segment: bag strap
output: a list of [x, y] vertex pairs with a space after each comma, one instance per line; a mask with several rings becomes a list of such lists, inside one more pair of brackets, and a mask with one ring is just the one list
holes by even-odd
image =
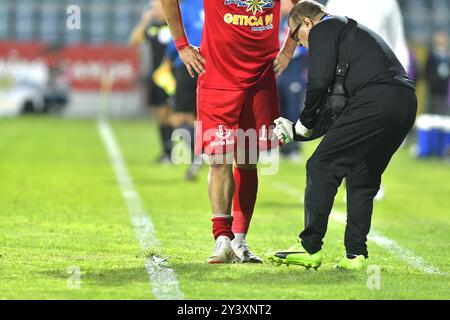
[[340, 37], [339, 50], [338, 62], [336, 72], [337, 79], [342, 77], [344, 80], [347, 75], [349, 66], [351, 59], [351, 55], [356, 36], [357, 30], [357, 22], [351, 18], [347, 18], [348, 22], [345, 26], [341, 33]]

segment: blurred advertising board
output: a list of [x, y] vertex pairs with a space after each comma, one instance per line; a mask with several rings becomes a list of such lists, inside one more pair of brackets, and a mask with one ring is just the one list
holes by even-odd
[[32, 80], [45, 81], [45, 77], [41, 73], [36, 71], [37, 68], [49, 67], [58, 64], [62, 66], [68, 78], [72, 90], [83, 90], [94, 91], [101, 90], [105, 77], [110, 80], [112, 91], [124, 91], [136, 89], [139, 73], [139, 55], [137, 49], [124, 46], [112, 45], [101, 45], [97, 46], [85, 45], [76, 45], [58, 49], [46, 47], [43, 43], [28, 42], [0, 41], [0, 77], [7, 75], [16, 78]]
[[[75, 115], [97, 115], [98, 95], [106, 93], [113, 97], [114, 108], [122, 109], [121, 115], [132, 111], [137, 113], [140, 106], [139, 87], [140, 65], [139, 49], [112, 44], [98, 45], [90, 45], [78, 44], [60, 48], [36, 42], [0, 41], [0, 115], [15, 115], [24, 111], [26, 105], [32, 105], [35, 111], [45, 111], [44, 98], [51, 87], [57, 83], [60, 89], [66, 88], [69, 103], [66, 114]], [[125, 108], [117, 104], [124, 104], [125, 99], [131, 103]], [[115, 99], [116, 95], [124, 99]]]

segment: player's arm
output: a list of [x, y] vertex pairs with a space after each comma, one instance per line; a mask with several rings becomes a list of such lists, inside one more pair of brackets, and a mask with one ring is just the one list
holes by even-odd
[[[274, 62], [274, 69], [276, 76], [280, 76], [283, 71], [288, 67], [288, 65], [294, 54], [298, 44], [291, 38], [291, 31], [290, 31], [285, 41], [283, 46]], [[301, 0], [291, 0], [291, 1], [294, 5]]]
[[282, 49], [281, 49], [274, 62], [274, 69], [276, 76], [280, 76], [283, 71], [288, 67], [289, 63], [293, 56], [297, 47], [297, 43], [290, 37], [291, 33], [290, 31], [289, 34], [286, 40]]
[[179, 4], [179, 0], [160, 0], [163, 8], [167, 23], [171, 31], [176, 46], [181, 59], [185, 65], [191, 77], [195, 77], [195, 72], [199, 74], [204, 73], [205, 69], [204, 67], [205, 59], [200, 54], [197, 48], [190, 45], [186, 36], [184, 28]]

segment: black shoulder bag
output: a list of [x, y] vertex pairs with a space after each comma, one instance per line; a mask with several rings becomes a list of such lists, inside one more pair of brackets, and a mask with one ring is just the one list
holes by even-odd
[[318, 118], [317, 123], [313, 129], [313, 133], [311, 137], [307, 138], [297, 135], [296, 135], [295, 140], [300, 141], [310, 141], [322, 137], [330, 128], [347, 105], [348, 101], [348, 95], [345, 89], [344, 83], [348, 73], [354, 41], [355, 41], [357, 30], [357, 23], [355, 20], [348, 18], [348, 22], [343, 29], [340, 35], [338, 62], [334, 82], [332, 86], [328, 90], [328, 96], [325, 105], [317, 110]]

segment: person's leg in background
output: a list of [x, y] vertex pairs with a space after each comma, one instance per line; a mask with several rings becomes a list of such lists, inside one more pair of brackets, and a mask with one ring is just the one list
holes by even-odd
[[158, 157], [156, 161], [164, 164], [171, 163], [172, 142], [171, 140], [173, 129], [170, 118], [171, 116], [171, 112], [170, 107], [168, 103], [168, 96], [166, 92], [155, 84], [152, 79], [149, 79], [150, 83], [149, 94], [148, 100], [150, 105], [153, 110], [157, 125], [159, 130], [161, 147], [162, 149], [162, 154]]
[[162, 148], [163, 153], [158, 157], [157, 162], [163, 164], [172, 162], [171, 159], [172, 143], [171, 139], [173, 131], [173, 128], [170, 121], [170, 107], [167, 105], [163, 105], [155, 107], [155, 115], [157, 123], [159, 128], [160, 136], [160, 140]]
[[189, 134], [190, 139], [187, 147], [190, 149], [191, 157], [191, 164], [185, 176], [186, 180], [191, 181], [197, 179], [197, 174], [202, 165], [201, 156], [195, 157], [195, 128], [194, 128], [196, 117], [197, 95], [197, 81], [198, 77], [191, 78], [184, 65], [182, 65], [174, 68], [174, 75], [176, 80], [177, 86], [175, 94], [174, 113], [172, 117], [172, 124], [174, 128], [181, 128], [187, 131]]

